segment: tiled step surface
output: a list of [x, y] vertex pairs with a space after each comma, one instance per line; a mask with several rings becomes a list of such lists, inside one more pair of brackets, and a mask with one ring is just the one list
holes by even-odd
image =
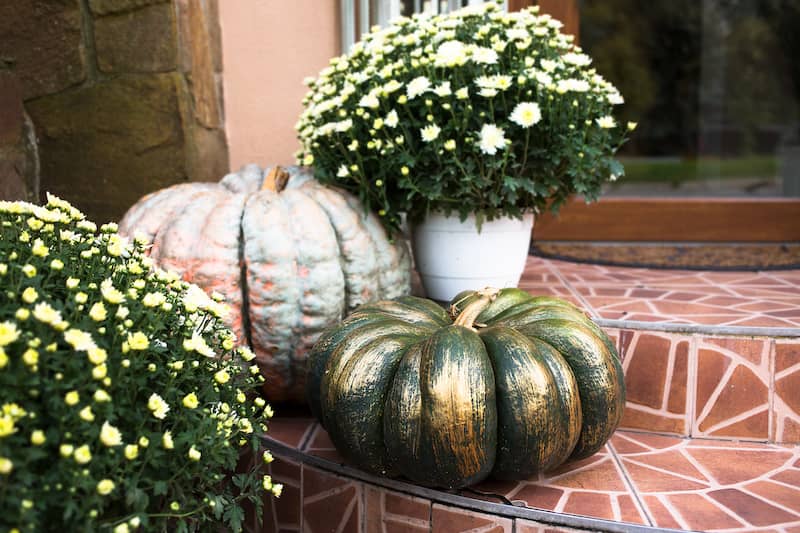
[[529, 257], [520, 287], [536, 294], [551, 294], [569, 299], [583, 308], [595, 318], [694, 325], [784, 328], [800, 328], [800, 271], [720, 272], [614, 267], [576, 263]]
[[520, 286], [534, 294], [551, 294], [571, 300], [600, 324], [614, 340], [623, 359], [628, 400], [621, 428], [599, 454], [582, 461], [523, 482], [486, 482], [460, 494], [475, 506], [418, 495], [410, 485], [399, 489], [348, 477], [337, 465], [343, 463], [324, 430], [306, 414], [277, 418], [266, 436], [294, 451], [292, 457], [282, 456], [271, 466], [275, 478], [287, 487], [281, 500], [268, 500], [263, 531], [410, 532], [453, 532], [466, 531], [519, 532], [569, 531], [568, 527], [540, 524], [518, 513], [496, 512], [480, 507], [488, 501], [507, 505], [496, 509], [537, 509], [613, 521], [580, 527], [625, 531], [635, 526], [714, 531], [800, 531], [800, 271], [735, 273], [639, 269], [599, 266], [530, 258]]
[[[744, 442], [683, 438], [620, 430], [597, 455], [528, 480], [515, 482], [489, 480], [458, 494], [478, 500], [494, 502], [640, 525], [674, 529], [737, 532], [762, 531], [800, 532], [800, 447]], [[487, 526], [486, 531], [509, 531], [514, 518], [483, 512], [469, 512], [356, 480], [281, 457], [272, 466], [273, 477], [288, 486], [280, 500], [269, 500], [265, 531], [335, 531], [344, 533], [371, 532], [430, 531], [431, 524], [449, 517], [449, 527], [432, 529], [444, 533], [470, 531], [475, 527]], [[323, 428], [310, 417], [274, 419], [267, 437], [335, 465], [344, 464]], [[386, 526], [382, 529], [363, 528], [365, 521]], [[381, 501], [389, 507], [381, 510], [368, 507]], [[563, 531], [567, 528], [538, 526], [542, 530]]]
[[625, 371], [628, 400], [622, 427], [685, 436], [791, 443], [800, 443], [800, 271], [734, 272], [681, 271], [609, 267], [530, 258], [520, 286], [534, 294], [551, 294], [571, 300], [605, 328], [616, 341]]

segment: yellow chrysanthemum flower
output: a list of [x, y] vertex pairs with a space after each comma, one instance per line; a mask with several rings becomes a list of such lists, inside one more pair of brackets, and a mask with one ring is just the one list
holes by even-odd
[[146, 334], [140, 331], [128, 335], [127, 340], [128, 345], [131, 350], [146, 350], [149, 346], [149, 340]]
[[92, 455], [88, 445], [83, 445], [75, 449], [73, 456], [76, 462], [80, 464], [86, 464], [90, 462], [92, 458]]
[[174, 444], [172, 436], [170, 431], [165, 431], [162, 437], [162, 444], [164, 448], [169, 450], [174, 449]]
[[103, 496], [110, 494], [115, 488], [115, 484], [112, 480], [108, 479], [104, 479], [97, 483], [97, 493]]
[[131, 460], [135, 459], [138, 455], [139, 451], [139, 447], [135, 444], [127, 444], [124, 449], [124, 454], [127, 460]]
[[185, 407], [189, 409], [195, 409], [199, 404], [197, 396], [194, 392], [188, 394], [183, 398], [182, 402]]
[[46, 441], [46, 436], [43, 430], [34, 430], [31, 434], [30, 440], [33, 445], [38, 446], [44, 444]]
[[79, 402], [80, 398], [79, 393], [74, 390], [65, 394], [65, 403], [70, 406], [74, 406]]
[[148, 407], [152, 412], [153, 416], [159, 419], [164, 419], [167, 413], [170, 409], [169, 405], [165, 402], [161, 396], [156, 393], [152, 393], [148, 400]]

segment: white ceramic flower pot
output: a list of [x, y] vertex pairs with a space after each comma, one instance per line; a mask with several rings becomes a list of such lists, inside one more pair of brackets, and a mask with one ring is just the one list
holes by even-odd
[[528, 253], [534, 217], [532, 213], [524, 215], [523, 219], [505, 218], [483, 223], [481, 232], [478, 233], [473, 215], [461, 223], [457, 215], [448, 217], [438, 214], [430, 215], [424, 222], [414, 226], [412, 232], [412, 243], [416, 266], [428, 297], [440, 301], [448, 301], [461, 291], [481, 289], [488, 286], [500, 288], [517, 286], [523, 271]]

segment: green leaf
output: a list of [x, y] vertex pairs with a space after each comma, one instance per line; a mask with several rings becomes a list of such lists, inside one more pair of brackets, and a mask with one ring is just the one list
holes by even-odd
[[225, 512], [224, 517], [225, 522], [229, 525], [234, 532], [237, 533], [242, 531], [242, 525], [244, 518], [244, 513], [243, 509], [239, 506], [235, 504]]
[[153, 486], [153, 493], [155, 496], [159, 496], [167, 494], [168, 486], [166, 482], [162, 481], [156, 481]]

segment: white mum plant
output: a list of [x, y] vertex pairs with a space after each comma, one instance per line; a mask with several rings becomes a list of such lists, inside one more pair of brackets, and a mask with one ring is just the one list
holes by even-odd
[[318, 179], [356, 193], [367, 208], [378, 211], [387, 227], [398, 228], [402, 212], [419, 221], [428, 211], [458, 212], [462, 218], [476, 212], [479, 221], [507, 215], [518, 216], [525, 210], [557, 209], [573, 192], [593, 201], [599, 195], [602, 183], [623, 175], [623, 168], [613, 156], [636, 124], [618, 125], [612, 109], [624, 101], [619, 91], [591, 67], [591, 60], [574, 42], [574, 37], [560, 33], [561, 23], [533, 7], [520, 12], [504, 13], [497, 2], [488, 3], [437, 16], [421, 15], [399, 19], [385, 28], [374, 28], [347, 54], [333, 59], [317, 78], [306, 80], [310, 90], [304, 100], [304, 111], [296, 127], [303, 147], [298, 157], [302, 163], [315, 166]]

